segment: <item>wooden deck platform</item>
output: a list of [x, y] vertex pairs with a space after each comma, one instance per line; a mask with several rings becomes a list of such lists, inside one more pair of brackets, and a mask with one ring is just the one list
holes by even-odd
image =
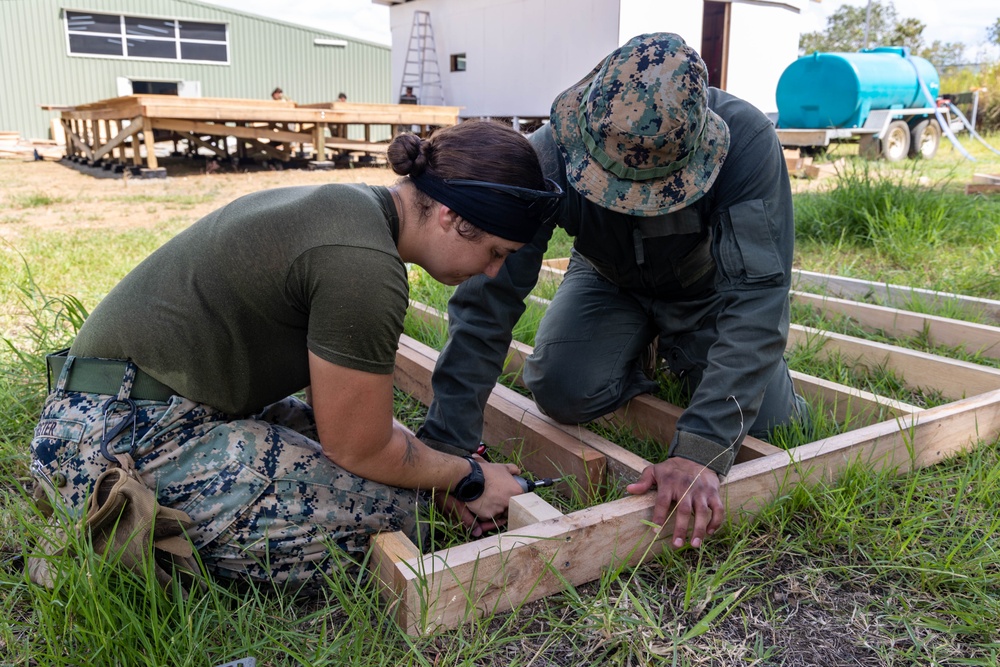
[[90, 164], [110, 162], [148, 170], [159, 170], [155, 144], [162, 141], [185, 142], [189, 151], [206, 150], [222, 159], [256, 157], [287, 162], [297, 156], [324, 165], [342, 155], [356, 153], [373, 155], [384, 154], [390, 138], [403, 129], [425, 135], [435, 128], [458, 124], [460, 107], [336, 102], [300, 104], [283, 101], [217, 98], [185, 98], [167, 95], [131, 95], [70, 107], [42, 106], [61, 113], [61, 123], [65, 132], [67, 157]]

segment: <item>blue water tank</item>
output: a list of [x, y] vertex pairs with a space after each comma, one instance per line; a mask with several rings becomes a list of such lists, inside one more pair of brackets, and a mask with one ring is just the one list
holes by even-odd
[[917, 76], [918, 71], [933, 98], [937, 98], [940, 88], [939, 74], [927, 59], [909, 55], [907, 47], [879, 47], [854, 53], [815, 53], [800, 57], [785, 69], [777, 84], [776, 99], [779, 114], [777, 127], [815, 129], [861, 127], [872, 110], [934, 106], [921, 91]]

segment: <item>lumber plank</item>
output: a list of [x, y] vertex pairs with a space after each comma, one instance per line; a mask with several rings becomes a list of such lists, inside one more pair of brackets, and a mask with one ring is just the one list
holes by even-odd
[[414, 560], [420, 557], [420, 551], [403, 532], [378, 533], [370, 539], [368, 568], [378, 583], [380, 596], [385, 602], [397, 605], [392, 614], [397, 623], [402, 626], [406, 623], [406, 607], [415, 603], [415, 601], [403, 599], [407, 586], [406, 578], [402, 576], [399, 567], [400, 563], [407, 560]]
[[1000, 324], [1000, 301], [979, 298], [949, 293], [836, 276], [795, 269], [793, 273], [793, 287], [810, 286], [821, 289], [829, 295], [855, 299], [867, 299], [875, 295], [889, 306], [905, 308], [915, 301], [932, 307], [947, 304], [957, 305], [966, 312], [988, 318], [991, 322]]
[[74, 130], [69, 130], [67, 135], [75, 147], [85, 155], [88, 159], [93, 160], [93, 151], [84, 139]]
[[129, 143], [132, 150], [132, 158], [133, 166], [139, 167], [142, 163], [141, 148], [138, 133], [131, 136]]
[[256, 150], [260, 151], [266, 154], [268, 157], [286, 162], [290, 160], [290, 154], [285, 150], [277, 148], [271, 145], [252, 138], [248, 138], [244, 140]]
[[563, 258], [543, 259], [542, 266], [553, 270], [565, 272], [570, 261], [570, 257], [565, 257]]
[[142, 120], [142, 127], [143, 137], [146, 149], [146, 164], [149, 169], [158, 169], [158, 160], [155, 151], [155, 139], [152, 121], [148, 116], [144, 116]]
[[838, 352], [842, 357], [870, 367], [886, 367], [902, 377], [907, 386], [914, 389], [931, 388], [939, 391], [948, 397], [961, 398], [991, 391], [1000, 387], [1000, 370], [917, 351], [793, 324], [789, 330], [789, 345], [800, 344], [807, 347], [812, 340], [821, 339], [822, 347], [818, 352], [819, 358], [827, 358]]
[[[494, 387], [494, 394], [502, 398], [512, 405], [524, 415], [526, 419], [530, 418], [532, 424], [544, 429], [545, 433], [555, 438], [569, 437], [573, 441], [578, 442], [606, 456], [606, 466], [618, 478], [631, 481], [635, 479], [651, 462], [616, 444], [590, 431], [585, 426], [561, 424], [543, 414], [531, 399], [501, 385]], [[565, 436], [551, 435], [561, 431]]]
[[563, 514], [557, 509], [533, 492], [511, 497], [508, 510], [507, 532], [517, 531], [525, 527], [545, 520], [562, 518]]
[[1000, 194], [1000, 184], [996, 183], [972, 183], [965, 186], [965, 193], [968, 195], [975, 195]]
[[808, 305], [825, 314], [834, 313], [849, 317], [866, 330], [872, 332], [883, 332], [887, 335], [899, 338], [925, 335], [933, 344], [963, 349], [970, 354], [980, 354], [992, 358], [1000, 358], [1000, 327], [907, 311], [894, 308], [805, 292], [791, 291], [792, 302]]
[[135, 134], [142, 130], [142, 119], [138, 117], [131, 120], [131, 124], [120, 130], [115, 137], [114, 137], [93, 154], [93, 160], [98, 160], [110, 153], [116, 148]]
[[836, 420], [841, 423], [852, 422], [856, 420], [872, 423], [889, 419], [895, 419], [924, 409], [900, 401], [794, 371], [789, 372], [795, 384], [797, 393], [815, 403], [821, 403], [829, 407]]
[[388, 143], [356, 141], [347, 140], [345, 141], [326, 141], [326, 147], [328, 148], [342, 151], [353, 152], [378, 153], [383, 154], [387, 153]]
[[[684, 409], [650, 395], [639, 395], [604, 419], [610, 424], [626, 426], [636, 437], [651, 437], [663, 443], [668, 443], [672, 440], [676, 431], [676, 425]], [[781, 449], [755, 437], [746, 435], [734, 461], [737, 463], [782, 451]], [[666, 457], [666, 444], [662, 455]]]
[[[596, 494], [605, 478], [607, 463], [605, 456], [585, 443], [508, 400], [511, 396], [499, 385], [488, 400], [484, 413], [483, 439], [507, 455], [517, 453], [524, 467], [535, 475], [573, 477], [585, 494]], [[394, 380], [397, 387], [429, 406], [433, 396], [430, 379], [437, 356], [437, 351], [404, 335], [399, 344]]]
[[327, 159], [326, 152], [326, 141], [327, 125], [322, 123], [317, 123], [313, 126], [312, 133], [312, 141], [314, 148], [316, 160], [324, 161]]
[[228, 157], [227, 152], [213, 143], [203, 140], [200, 136], [186, 132], [178, 132], [179, 135], [186, 140], [200, 147], [202, 147], [212, 151], [218, 156], [224, 158]]
[[[636, 436], [642, 438], [652, 437], [663, 442], [671, 441], [676, 430], [676, 424], [683, 410], [651, 395], [640, 395], [602, 420], [614, 426], [625, 426]], [[523, 387], [521, 372], [526, 359], [533, 351], [532, 347], [518, 341], [511, 341], [502, 373], [513, 377], [516, 385]], [[746, 436], [736, 458], [737, 462], [773, 453], [779, 449], [757, 438]], [[421, 303], [410, 301], [411, 312], [422, 321], [431, 326], [446, 326], [447, 314]], [[612, 458], [625, 455], [620, 452], [609, 454]], [[549, 302], [539, 299], [545, 306]]]
[[312, 140], [311, 133], [296, 132], [285, 130], [275, 130], [265, 127], [249, 127], [210, 122], [166, 119], [152, 119], [153, 128], [202, 135], [207, 135], [221, 137], [231, 136], [244, 139], [253, 140], [266, 139], [277, 142], [308, 142]]
[[[403, 629], [414, 635], [455, 627], [482, 616], [512, 609], [562, 590], [567, 585], [577, 585], [599, 578], [605, 569], [643, 561], [656, 553], [659, 541], [671, 534], [670, 523], [657, 535], [648, 524], [655, 500], [653, 493], [606, 503], [569, 514], [559, 519], [532, 524], [515, 533], [501, 534], [397, 563], [398, 577], [404, 581], [406, 607], [401, 614]], [[735, 466], [722, 486], [730, 519], [750, 516], [793, 485], [833, 479], [854, 462], [898, 472], [929, 465], [968, 448], [978, 440], [1000, 437], [1000, 390], [914, 414], [910, 424], [884, 422]]]
[[778, 455], [753, 460], [734, 468], [725, 482], [728, 505], [752, 512], [774, 497], [776, 491], [791, 484], [832, 482], [847, 464], [859, 464], [878, 470], [888, 469], [900, 474], [934, 464], [964, 451], [977, 442], [990, 442], [1000, 436], [1000, 390], [982, 394], [899, 418], [875, 424], [803, 445]]

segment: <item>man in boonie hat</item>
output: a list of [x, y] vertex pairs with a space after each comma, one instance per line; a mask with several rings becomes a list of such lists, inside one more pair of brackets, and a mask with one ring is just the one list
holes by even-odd
[[774, 426], [806, 417], [805, 403], [796, 395], [783, 357], [789, 325], [789, 302], [794, 228], [790, 187], [782, 151], [770, 121], [749, 103], [709, 86], [705, 62], [677, 34], [659, 33], [636, 36], [601, 61], [589, 74], [554, 99], [550, 123], [530, 136], [547, 176], [559, 182], [567, 194], [557, 213], [526, 246], [510, 257], [496, 279], [473, 279], [460, 286], [449, 304], [450, 338], [434, 373], [434, 402], [419, 435], [424, 439], [472, 450], [480, 443], [483, 407], [503, 364], [513, 325], [524, 308], [523, 301], [536, 280], [544, 252], [556, 224], [575, 237], [569, 268], [536, 334], [534, 353], [526, 360], [523, 378], [540, 408], [561, 423], [584, 423], [610, 413], [634, 397], [659, 387], [645, 370], [649, 347], [658, 339], [658, 355], [691, 393], [690, 403], [679, 420], [664, 461], [650, 467], [627, 489], [635, 495], [657, 488], [654, 522], [661, 525], [676, 506], [673, 546], [683, 546], [691, 529], [691, 545], [697, 546], [722, 523], [724, 511], [719, 492], [719, 475], [726, 475], [747, 432], [765, 438]]

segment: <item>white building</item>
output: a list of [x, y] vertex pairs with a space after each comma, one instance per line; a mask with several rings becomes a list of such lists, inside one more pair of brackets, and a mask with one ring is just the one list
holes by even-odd
[[[395, 91], [404, 92], [403, 84], [411, 84], [420, 103], [461, 106], [465, 117], [495, 116], [547, 117], [553, 97], [591, 71], [600, 59], [636, 35], [649, 32], [675, 32], [699, 51], [709, 68], [710, 83], [749, 101], [765, 112], [776, 112], [775, 91], [780, 74], [798, 55], [801, 11], [808, 0], [372, 0], [389, 7], [392, 38], [392, 78]], [[430, 30], [418, 25], [429, 19]], [[422, 80], [416, 72], [421, 66], [424, 70]]]

